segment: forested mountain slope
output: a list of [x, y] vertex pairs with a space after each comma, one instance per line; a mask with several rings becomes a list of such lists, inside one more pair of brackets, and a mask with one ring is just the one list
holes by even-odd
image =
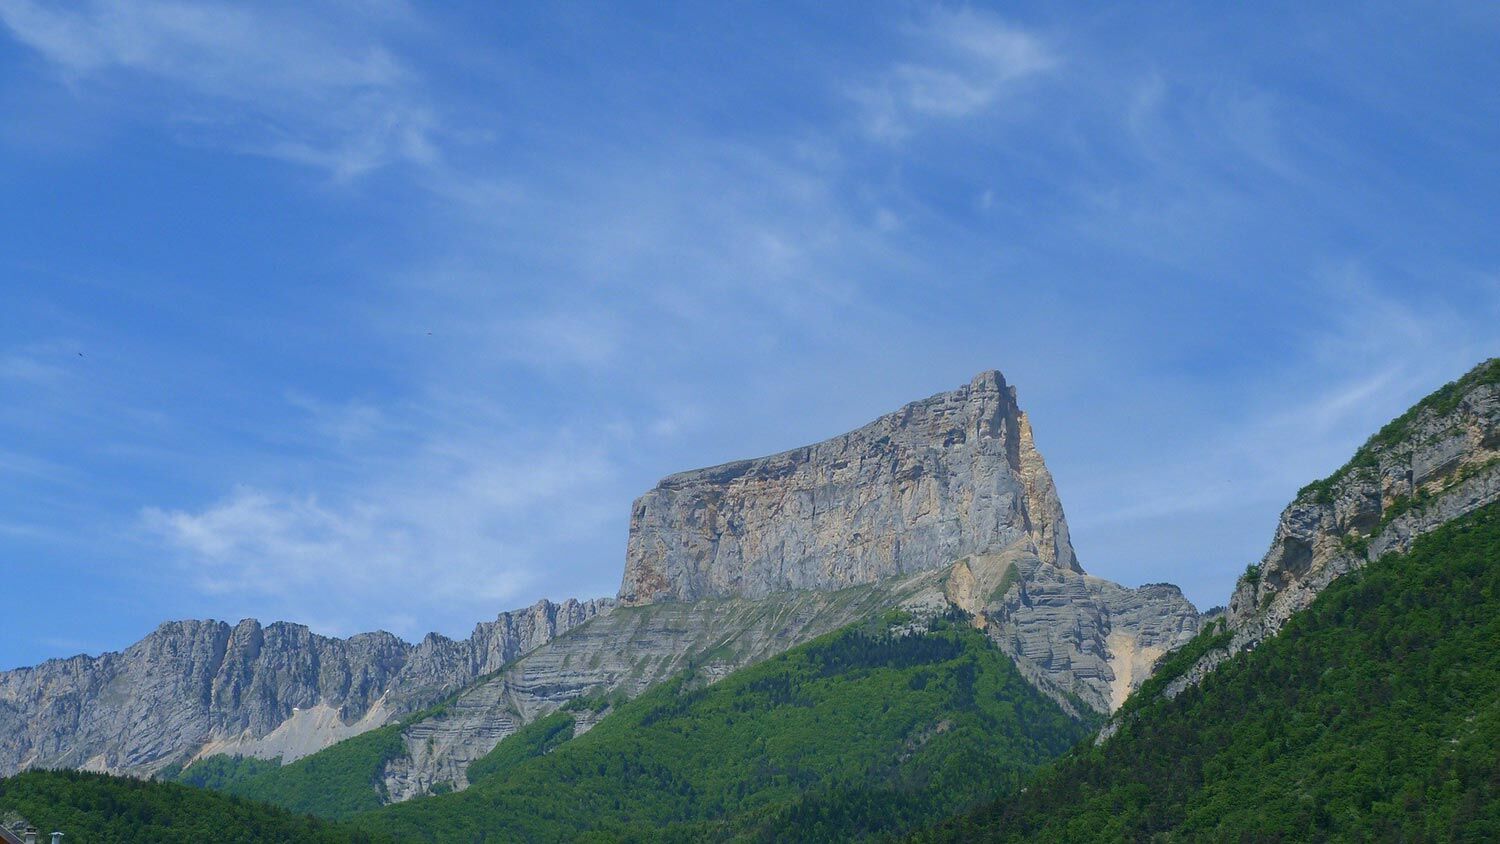
[[[576, 720], [609, 703], [577, 704], [525, 728], [471, 767], [469, 790], [390, 806], [358, 819], [370, 830], [388, 830], [405, 839], [436, 841], [524, 841], [658, 839], [719, 841], [736, 836], [778, 838], [777, 831], [793, 826], [796, 840], [840, 840], [935, 819], [1009, 785], [1091, 733], [1094, 722], [1075, 720], [1026, 682], [1006, 657], [958, 615], [932, 621], [930, 629], [903, 633], [913, 623], [893, 616], [880, 625], [850, 627], [704, 687], [690, 673], [629, 701], [582, 736], [572, 737]], [[877, 790], [883, 799], [872, 803], [864, 798]]]
[[1080, 841], [1315, 840], [1500, 841], [1500, 504], [1492, 504], [1419, 538], [1409, 553], [1393, 554], [1333, 582], [1303, 611], [1291, 617], [1278, 635], [1232, 657], [1172, 700], [1154, 694], [1223, 630], [1208, 630], [1141, 689], [1117, 735], [1098, 746], [1083, 745], [1021, 788], [984, 808], [915, 837], [919, 841]]
[[33, 771], [0, 781], [0, 817], [17, 814], [46, 833], [64, 831], [65, 841], [83, 844], [204, 844], [263, 844], [267, 842], [303, 842], [310, 844], [384, 844], [392, 839], [377, 831], [365, 831], [220, 794], [176, 784], [73, 771]]

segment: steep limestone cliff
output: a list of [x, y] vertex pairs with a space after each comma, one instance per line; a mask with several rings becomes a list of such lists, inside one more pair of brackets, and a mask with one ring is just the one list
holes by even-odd
[[429, 704], [613, 606], [606, 600], [538, 604], [478, 625], [470, 639], [456, 642], [433, 634], [414, 646], [384, 632], [339, 639], [315, 635], [302, 625], [283, 623], [188, 621], [167, 623], [123, 652], [50, 661], [35, 667], [0, 673], [0, 775], [31, 767], [67, 767], [145, 775], [197, 755], [228, 752], [289, 761]]
[[620, 598], [626, 604], [719, 597], [761, 597], [774, 592], [803, 589], [832, 590], [941, 566], [967, 555], [1005, 547], [1025, 537], [1049, 565], [1080, 572], [1051, 477], [1032, 443], [1030, 427], [1003, 375], [992, 370], [976, 376], [968, 386], [908, 405], [848, 434], [775, 455], [671, 475], [634, 503]]

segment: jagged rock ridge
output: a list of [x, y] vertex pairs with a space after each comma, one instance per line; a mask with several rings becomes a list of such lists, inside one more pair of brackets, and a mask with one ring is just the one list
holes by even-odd
[[251, 618], [234, 625], [218, 621], [170, 621], [123, 652], [50, 661], [39, 666], [0, 673], [0, 775], [31, 767], [74, 767], [118, 773], [149, 774], [199, 754], [227, 752], [289, 761], [429, 704], [613, 606], [611, 599], [593, 601], [541, 602], [529, 608], [500, 614], [495, 621], [478, 624], [469, 640], [456, 641], [432, 634], [414, 646], [384, 631], [339, 639], [317, 635], [302, 625], [279, 622], [264, 626]]

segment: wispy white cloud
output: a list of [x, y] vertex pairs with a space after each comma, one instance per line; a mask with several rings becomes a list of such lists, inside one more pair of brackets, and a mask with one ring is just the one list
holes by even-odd
[[1056, 51], [1039, 36], [991, 15], [968, 9], [953, 11], [935, 11], [908, 31], [914, 56], [886, 68], [875, 81], [854, 86], [850, 91], [863, 110], [863, 121], [869, 134], [890, 141], [906, 136], [922, 121], [937, 119], [958, 119], [978, 114], [996, 105], [1014, 83], [1056, 68], [1062, 62]]
[[158, 105], [184, 142], [208, 144], [309, 165], [346, 179], [394, 162], [429, 164], [438, 159], [436, 138], [441, 132], [434, 112], [422, 94], [419, 79], [382, 44], [358, 8], [321, 18], [297, 5], [263, 4], [185, 3], [168, 0], [96, 0], [75, 4], [47, 4], [26, 0], [0, 0], [0, 20], [15, 38], [47, 58], [73, 87], [118, 91], [133, 83], [159, 83], [166, 86]]
[[[1127, 486], [1136, 491], [1125, 505], [1092, 515], [1096, 521], [1110, 522], [1209, 511], [1246, 497], [1286, 500], [1290, 492], [1339, 466], [1373, 432], [1416, 400], [1486, 356], [1485, 337], [1455, 335], [1465, 324], [1445, 302], [1418, 304], [1392, 299], [1367, 277], [1325, 275], [1310, 280], [1306, 295], [1331, 316], [1324, 324], [1296, 340], [1302, 371], [1269, 372], [1243, 386], [1243, 412], [1204, 426], [1206, 438], [1182, 448], [1172, 464], [1152, 466]], [[1475, 302], [1482, 307], [1500, 305], [1500, 294], [1488, 302]]]
[[564, 436], [547, 443], [531, 440], [526, 448], [499, 440], [432, 439], [413, 452], [388, 455], [374, 473], [357, 472], [348, 485], [323, 482], [316, 494], [240, 486], [222, 499], [200, 508], [145, 507], [139, 521], [147, 539], [170, 547], [190, 585], [239, 612], [321, 619], [322, 629], [338, 633], [356, 632], [372, 619], [409, 619], [408, 626], [392, 631], [411, 638], [427, 631], [418, 625], [442, 617], [444, 630], [455, 633], [473, 621], [532, 598], [537, 573], [547, 566], [584, 563], [554, 558], [573, 533], [593, 531], [599, 521], [612, 515], [597, 504], [598, 489], [614, 482], [614, 468], [602, 450]]
[[43, 385], [56, 384], [67, 377], [67, 371], [62, 367], [54, 363], [31, 355], [19, 354], [10, 354], [0, 358], [0, 380], [23, 382], [34, 385]]

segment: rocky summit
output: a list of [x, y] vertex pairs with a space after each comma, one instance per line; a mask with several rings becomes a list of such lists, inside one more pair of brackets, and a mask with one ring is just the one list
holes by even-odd
[[[395, 801], [467, 786], [466, 768], [515, 731], [575, 699], [621, 700], [689, 668], [706, 683], [844, 626], [899, 608], [920, 617], [961, 609], [1015, 664], [1028, 681], [1070, 711], [1112, 712], [1149, 675], [1157, 658], [1198, 633], [1200, 615], [1174, 586], [1123, 587], [1085, 574], [1073, 549], [1059, 498], [1013, 388], [994, 370], [957, 389], [915, 402], [847, 434], [783, 453], [669, 476], [634, 503], [620, 598], [550, 603], [503, 615], [462, 643], [432, 636], [414, 647], [384, 633], [329, 640], [298, 626], [191, 622], [166, 626], [122, 654], [75, 658], [0, 675], [0, 773], [36, 766], [65, 766], [144, 774], [218, 753], [290, 760], [400, 718], [402, 751], [371, 772], [381, 799]], [[446, 697], [448, 702], [424, 715], [410, 714]]]
[[690, 601], [712, 597], [761, 597], [775, 592], [802, 589], [830, 590], [936, 567], [968, 555], [1007, 547], [1024, 538], [1049, 565], [1081, 572], [1052, 479], [1033, 443], [1030, 426], [1016, 402], [1016, 392], [996, 370], [978, 374], [969, 385], [910, 404], [850, 433], [792, 451], [669, 476], [633, 504], [621, 598], [626, 605], [662, 600]]

